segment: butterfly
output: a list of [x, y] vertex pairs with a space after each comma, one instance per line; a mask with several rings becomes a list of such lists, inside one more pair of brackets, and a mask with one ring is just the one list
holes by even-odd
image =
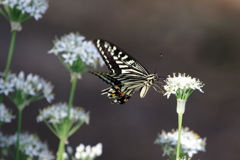
[[[126, 52], [112, 43], [108, 41], [101, 39], [94, 39], [93, 42], [98, 50], [106, 65], [112, 73], [104, 72], [94, 72], [90, 71], [90, 73], [95, 75], [112, 86], [101, 91], [101, 95], [107, 94], [109, 99], [113, 99], [112, 104], [123, 104], [129, 100], [135, 91], [140, 90], [140, 98], [144, 98], [151, 86], [158, 92], [164, 93], [163, 84], [164, 86], [164, 81], [160, 81], [165, 79], [164, 77], [160, 77], [156, 74], [151, 74], [147, 71], [143, 65], [142, 65], [136, 60]], [[160, 85], [160, 86], [156, 84], [157, 81]]]

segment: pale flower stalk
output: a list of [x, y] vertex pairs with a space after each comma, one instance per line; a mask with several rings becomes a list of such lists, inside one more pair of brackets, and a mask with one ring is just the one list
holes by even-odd
[[175, 73], [173, 73], [173, 77], [170, 76], [165, 80], [166, 84], [164, 87], [164, 88], [166, 91], [164, 95], [168, 97], [166, 98], [169, 98], [171, 94], [174, 94], [177, 99], [177, 106], [176, 110], [178, 114], [178, 138], [177, 149], [176, 158], [174, 159], [179, 159], [180, 149], [180, 145], [182, 122], [182, 118], [185, 111], [186, 102], [193, 91], [197, 89], [198, 90], [203, 93], [202, 89], [201, 89], [204, 85], [199, 79], [193, 78], [188, 75], [187, 77], [185, 73], [184, 74], [178, 73], [178, 75], [177, 77]]

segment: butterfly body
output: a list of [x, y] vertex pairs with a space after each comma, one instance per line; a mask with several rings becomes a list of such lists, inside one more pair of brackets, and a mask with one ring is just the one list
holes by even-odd
[[160, 82], [159, 80], [164, 77], [160, 77], [156, 74], [149, 74], [147, 70], [136, 60], [124, 51], [115, 45], [107, 41], [100, 39], [95, 39], [93, 42], [96, 46], [102, 57], [109, 69], [110, 69], [111, 73], [103, 72], [89, 72], [97, 76], [101, 79], [107, 83], [111, 85], [111, 87], [105, 89], [100, 93], [107, 94], [109, 99], [115, 99], [111, 102], [114, 104], [123, 104], [130, 99], [134, 92], [140, 90], [140, 98], [144, 98], [147, 92], [152, 85], [156, 91], [156, 87], [161, 90], [158, 92], [164, 92], [159, 86], [154, 83], [156, 82]]

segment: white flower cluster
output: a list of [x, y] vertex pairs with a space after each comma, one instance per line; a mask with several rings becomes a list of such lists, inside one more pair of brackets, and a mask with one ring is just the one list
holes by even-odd
[[89, 145], [86, 146], [86, 147], [82, 144], [79, 145], [76, 149], [75, 158], [78, 160], [92, 160], [96, 158], [96, 157], [101, 155], [102, 153], [102, 143], [98, 143], [97, 145], [92, 147]]
[[[184, 74], [179, 73], [177, 77], [175, 74], [176, 73], [173, 73], [173, 77], [168, 77], [165, 82], [166, 82], [166, 86], [165, 84], [164, 88], [166, 91], [167, 92], [163, 95], [166, 95], [168, 99], [172, 93], [173, 94], [177, 96], [175, 97], [183, 96], [187, 97], [196, 89], [197, 89], [201, 92], [204, 92], [200, 89], [204, 86], [204, 84], [195, 78], [191, 78], [190, 76], [187, 76]], [[185, 98], [184, 100], [186, 100]]]
[[[30, 158], [32, 159], [38, 157], [39, 160], [51, 160], [55, 158], [49, 150], [46, 143], [41, 142], [37, 136], [32, 134], [25, 133], [21, 133], [23, 134], [20, 134], [20, 142], [19, 147], [21, 152], [26, 155]], [[1, 138], [1, 145], [0, 147], [9, 147], [16, 144], [17, 138], [17, 134], [10, 136], [4, 136], [1, 134], [0, 133], [1, 137], [3, 136], [4, 138]]]
[[96, 48], [92, 42], [93, 41], [86, 41], [84, 36], [83, 36], [78, 33], [74, 34], [75, 33], [71, 33], [67, 35], [65, 35], [59, 39], [56, 39], [54, 42], [54, 47], [47, 53], [52, 53], [56, 55], [61, 54], [61, 56], [64, 60], [64, 63], [69, 64], [71, 67], [74, 63], [74, 62], [79, 60], [79, 59], [87, 65], [95, 68], [97, 64], [100, 64], [102, 67], [104, 64], [104, 62], [101, 57]]
[[190, 160], [192, 158], [188, 158], [184, 157], [182, 158], [177, 159], [179, 160]]
[[23, 71], [21, 71], [17, 76], [13, 74], [7, 78], [7, 81], [4, 81], [3, 78], [0, 78], [0, 93], [4, 93], [7, 97], [10, 94], [11, 97], [20, 93], [20, 92], [24, 94], [25, 96], [23, 97], [32, 96], [36, 96], [38, 97], [43, 96], [48, 100], [46, 101], [50, 102], [54, 99], [54, 95], [52, 93], [53, 87], [50, 82], [46, 82], [45, 80], [41, 78], [37, 75], [30, 74], [25, 77], [25, 75]]
[[46, 0], [1, 0], [0, 3], [0, 4], [8, 6], [11, 8], [15, 8], [21, 11], [22, 14], [24, 14], [26, 13], [33, 17], [37, 20], [42, 17], [42, 13], [43, 15], [46, 11], [48, 7], [48, 1]]
[[[50, 123], [57, 124], [55, 123], [60, 123], [64, 122], [64, 121], [67, 116], [68, 107], [66, 103], [58, 103], [60, 104], [55, 104], [49, 107], [45, 108], [42, 110], [40, 110], [40, 114], [37, 117], [37, 121], [39, 122], [43, 121], [47, 121]], [[74, 108], [75, 107], [71, 107], [70, 110], [70, 118], [69, 116], [70, 121], [76, 122], [79, 121], [86, 122], [84, 123], [89, 124], [89, 113], [86, 113], [82, 108], [78, 107]]]
[[11, 111], [8, 110], [3, 103], [1, 104], [0, 105], [0, 122], [9, 123], [10, 123], [12, 118], [13, 119], [16, 117], [11, 114]]
[[[187, 154], [188, 157], [192, 157], [193, 155], [198, 153], [198, 151], [205, 151], [206, 139], [207, 138], [202, 139], [195, 133], [193, 131], [189, 131], [189, 128], [185, 127], [187, 128], [183, 128], [181, 132], [181, 142], [180, 146], [183, 151], [184, 154]], [[164, 151], [163, 156], [166, 155], [171, 155], [171, 154], [175, 155], [177, 142], [178, 140], [178, 131], [169, 132], [167, 133], [164, 131], [162, 131], [162, 134], [159, 134], [158, 137], [155, 142], [156, 143], [161, 145]]]

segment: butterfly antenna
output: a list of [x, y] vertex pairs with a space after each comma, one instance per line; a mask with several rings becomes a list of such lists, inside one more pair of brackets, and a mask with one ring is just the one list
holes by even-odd
[[160, 57], [157, 63], [154, 74], [156, 74], [156, 73], [158, 66], [159, 63], [162, 57], [162, 53], [160, 53]]

